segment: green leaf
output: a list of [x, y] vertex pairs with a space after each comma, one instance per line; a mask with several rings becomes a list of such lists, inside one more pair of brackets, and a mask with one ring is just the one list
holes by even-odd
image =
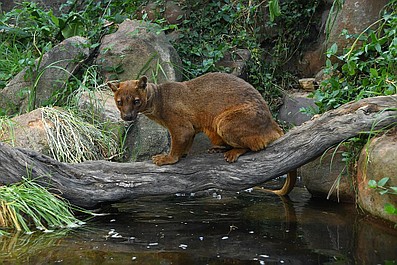
[[393, 194], [397, 194], [397, 187], [393, 187], [395, 186], [389, 188], [391, 189]]
[[386, 177], [382, 178], [382, 179], [378, 181], [378, 187], [384, 187], [384, 185], [388, 182], [389, 178], [390, 177]]
[[331, 55], [335, 55], [337, 53], [338, 47], [336, 43], [335, 43], [329, 48], [329, 52]]
[[388, 203], [387, 202], [384, 206], [384, 209], [386, 213], [394, 215], [397, 215], [397, 210], [392, 204]]
[[380, 195], [384, 195], [388, 193], [388, 190], [383, 190], [379, 192]]
[[376, 51], [380, 53], [382, 52], [382, 49], [380, 44], [378, 42], [375, 46]]
[[372, 78], [373, 77], [377, 78], [378, 77], [378, 73], [376, 69], [374, 68], [370, 68], [370, 73]]
[[369, 180], [368, 183], [369, 188], [373, 189], [377, 188], [377, 182], [374, 180]]
[[65, 39], [70, 37], [77, 36], [84, 32], [84, 26], [82, 23], [78, 22], [74, 23], [70, 23], [62, 30], [62, 34]]
[[281, 15], [281, 13], [279, 5], [279, 1], [277, 0], [270, 0], [269, 3], [269, 7], [270, 21], [273, 22], [275, 18]]

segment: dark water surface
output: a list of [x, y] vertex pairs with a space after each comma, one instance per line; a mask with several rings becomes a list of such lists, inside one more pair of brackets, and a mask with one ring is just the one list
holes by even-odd
[[143, 198], [131, 202], [114, 205], [120, 212], [94, 218], [81, 228], [54, 233], [15, 234], [11, 236], [0, 236], [0, 264], [185, 264], [189, 265], [202, 264], [397, 264], [397, 230], [389, 227], [380, 221], [360, 215], [354, 205], [312, 200], [304, 188], [297, 187], [292, 193], [289, 200], [282, 200], [277, 196], [255, 192], [225, 193], [203, 196], [175, 196]]

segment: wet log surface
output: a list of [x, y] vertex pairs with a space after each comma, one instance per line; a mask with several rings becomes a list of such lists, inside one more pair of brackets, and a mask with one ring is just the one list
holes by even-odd
[[397, 121], [397, 95], [383, 97], [375, 97], [344, 105], [338, 109], [326, 113], [321, 116], [293, 129], [264, 150], [242, 156], [236, 163], [230, 164], [224, 161], [222, 154], [208, 154], [196, 156], [189, 156], [174, 165], [158, 167], [149, 161], [132, 163], [119, 163], [104, 161], [92, 161], [76, 164], [61, 163], [49, 157], [30, 150], [14, 148], [4, 143], [0, 143], [0, 183], [8, 184], [17, 182], [29, 174], [31, 178], [35, 178], [38, 183], [49, 186], [58, 192], [73, 204], [84, 207], [93, 207], [104, 202], [114, 202], [149, 195], [173, 194], [179, 192], [190, 193], [214, 188], [233, 191], [242, 190], [262, 183], [275, 178], [297, 168], [320, 155], [327, 149], [347, 139], [364, 132], [396, 125]]

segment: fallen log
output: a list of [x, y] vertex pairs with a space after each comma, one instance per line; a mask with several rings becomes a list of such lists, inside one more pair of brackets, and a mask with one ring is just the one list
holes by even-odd
[[320, 155], [329, 148], [351, 137], [397, 124], [397, 95], [370, 98], [346, 104], [337, 109], [328, 112], [291, 130], [281, 138], [260, 152], [247, 154], [239, 158], [238, 162], [231, 164], [226, 163], [221, 154], [208, 154], [197, 156], [189, 156], [174, 165], [158, 167], [149, 161], [132, 163], [118, 163], [106, 161], [92, 161], [76, 164], [61, 163], [49, 157], [30, 150], [14, 148], [4, 143], [0, 143], [0, 183], [9, 184], [21, 181], [23, 176], [29, 176], [41, 184], [50, 186], [73, 204], [84, 207], [93, 207], [104, 202], [111, 202], [151, 195], [173, 194], [178, 192], [189, 193], [215, 188], [224, 190], [237, 191], [249, 188], [275, 178], [297, 168]]

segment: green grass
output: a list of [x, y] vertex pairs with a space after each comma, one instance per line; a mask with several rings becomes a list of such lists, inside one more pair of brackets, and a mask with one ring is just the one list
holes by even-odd
[[31, 180], [25, 179], [21, 183], [0, 187], [0, 227], [31, 233], [33, 227], [42, 231], [49, 232], [57, 228], [71, 228], [81, 226], [84, 222], [76, 218], [73, 213], [71, 205], [63, 199], [51, 193], [46, 189], [40, 186]]
[[14, 38], [9, 40], [2, 40], [0, 43], [0, 54], [2, 55], [0, 58], [0, 69], [2, 69], [0, 72], [0, 89], [4, 88], [9, 81], [17, 74], [21, 71], [27, 66], [32, 66], [34, 63], [34, 56], [31, 51], [29, 45], [24, 45], [17, 42]]

